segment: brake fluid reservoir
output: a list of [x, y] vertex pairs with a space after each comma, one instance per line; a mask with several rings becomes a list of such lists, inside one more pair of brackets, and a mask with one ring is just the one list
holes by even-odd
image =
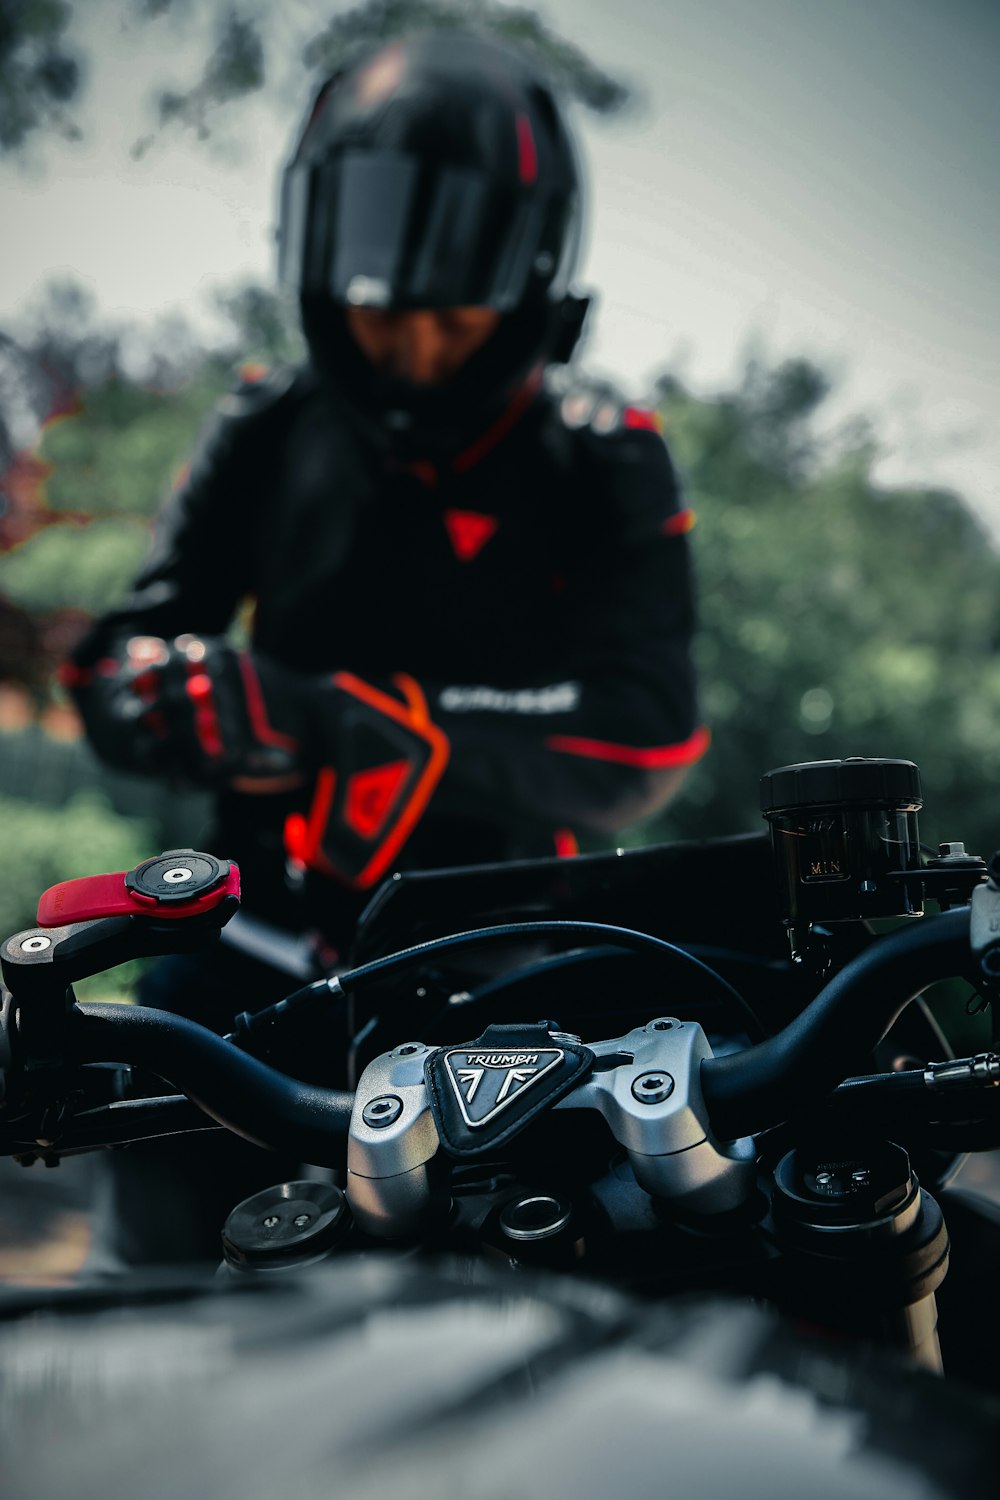
[[919, 769], [906, 760], [857, 757], [787, 765], [763, 775], [761, 782], [761, 809], [770, 827], [783, 921], [792, 928], [841, 920], [923, 914], [918, 815], [922, 802]]

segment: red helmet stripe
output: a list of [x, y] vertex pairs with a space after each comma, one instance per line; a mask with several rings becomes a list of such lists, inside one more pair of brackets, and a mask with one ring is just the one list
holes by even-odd
[[523, 184], [531, 184], [536, 180], [538, 172], [537, 150], [530, 121], [525, 114], [518, 114], [516, 118], [516, 126], [518, 146], [518, 159], [519, 177]]

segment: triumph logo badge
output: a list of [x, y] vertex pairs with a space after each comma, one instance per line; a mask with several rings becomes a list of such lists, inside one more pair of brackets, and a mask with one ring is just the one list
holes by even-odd
[[558, 1067], [566, 1054], [559, 1048], [501, 1051], [461, 1048], [445, 1053], [444, 1064], [466, 1125], [473, 1129], [484, 1126]]

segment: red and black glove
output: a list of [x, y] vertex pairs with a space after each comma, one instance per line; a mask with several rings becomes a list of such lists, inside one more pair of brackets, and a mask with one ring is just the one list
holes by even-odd
[[448, 764], [450, 748], [444, 732], [431, 722], [424, 693], [413, 679], [398, 673], [382, 686], [345, 672], [304, 678], [260, 655], [236, 651], [221, 639], [180, 636], [172, 644], [155, 637], [134, 637], [86, 671], [71, 665], [62, 678], [78, 702], [92, 744], [102, 758], [124, 770], [180, 777], [191, 784], [254, 793], [289, 791], [311, 779], [314, 784], [307, 812], [289, 819], [285, 844], [292, 860], [361, 890], [373, 886], [385, 874], [419, 821]]
[[176, 775], [198, 786], [228, 785], [248, 791], [278, 791], [301, 784], [309, 700], [308, 682], [262, 656], [238, 651], [219, 638], [184, 635], [169, 643], [156, 637], [136, 636], [86, 671], [70, 667], [62, 679], [78, 702], [91, 742], [104, 760], [123, 769], [161, 775]]
[[345, 671], [316, 683], [314, 700], [316, 740], [322, 759], [310, 808], [305, 815], [289, 818], [285, 830], [286, 850], [298, 866], [316, 870], [358, 889], [370, 888], [382, 878], [420, 819], [448, 763], [451, 748], [444, 732], [431, 721], [425, 697], [417, 681], [400, 673], [393, 676], [389, 687], [377, 686]]

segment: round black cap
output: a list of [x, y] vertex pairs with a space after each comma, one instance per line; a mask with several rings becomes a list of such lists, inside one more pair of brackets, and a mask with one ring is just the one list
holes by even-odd
[[923, 805], [919, 769], [913, 762], [898, 759], [852, 757], [845, 759], [800, 763], [779, 768], [764, 774], [760, 784], [761, 809], [764, 814], [796, 808], [823, 805]]
[[348, 1227], [349, 1211], [344, 1193], [334, 1185], [308, 1180], [278, 1184], [244, 1200], [228, 1216], [222, 1232], [225, 1259], [230, 1264], [244, 1269], [293, 1264], [316, 1257], [332, 1247]]

